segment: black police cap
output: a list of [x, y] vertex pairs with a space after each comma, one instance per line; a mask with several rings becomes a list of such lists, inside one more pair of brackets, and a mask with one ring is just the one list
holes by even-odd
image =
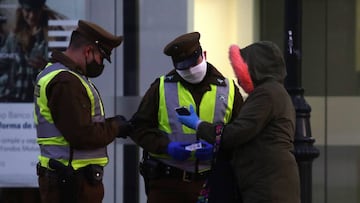
[[164, 54], [165, 54], [172, 57], [173, 62], [176, 69], [186, 69], [196, 64], [197, 60], [200, 55], [202, 51], [199, 40], [200, 38], [200, 33], [198, 32], [192, 32], [190, 33], [184, 34], [178, 37], [165, 46], [164, 50]]
[[110, 63], [111, 61], [110, 57], [112, 49], [120, 45], [123, 40], [123, 36], [116, 36], [103, 29], [103, 28], [98, 25], [94, 23], [83, 20], [79, 20], [77, 29], [75, 31], [79, 32], [82, 36], [91, 42], [95, 43], [98, 47], [100, 51], [104, 58], [106, 58]]

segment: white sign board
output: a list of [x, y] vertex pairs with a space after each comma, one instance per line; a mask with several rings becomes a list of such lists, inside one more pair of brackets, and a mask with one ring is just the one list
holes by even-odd
[[33, 103], [0, 103], [0, 187], [16, 187], [20, 186], [37, 187], [36, 165], [38, 161], [37, 156], [40, 154], [39, 147], [36, 142], [36, 131], [34, 123], [33, 112], [34, 107]]

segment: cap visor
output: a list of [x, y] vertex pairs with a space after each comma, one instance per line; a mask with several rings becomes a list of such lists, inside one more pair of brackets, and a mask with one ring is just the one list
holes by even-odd
[[110, 56], [105, 56], [104, 58], [110, 63], [111, 63], [111, 59]]
[[188, 69], [191, 67], [195, 66], [197, 63], [198, 58], [191, 58], [178, 62], [174, 63], [175, 68], [179, 70], [183, 70]]

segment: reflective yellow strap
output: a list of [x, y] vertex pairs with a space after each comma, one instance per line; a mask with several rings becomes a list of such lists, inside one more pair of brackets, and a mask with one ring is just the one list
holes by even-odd
[[[104, 158], [85, 159], [79, 160], [72, 160], [72, 162], [71, 164], [74, 170], [78, 170], [80, 168], [87, 166], [89, 163], [98, 165], [102, 166], [106, 166], [108, 162], [108, 158], [106, 157], [102, 157]], [[38, 158], [41, 165], [42, 166], [50, 169], [49, 164], [48, 166], [49, 160], [49, 158], [43, 156], [39, 156]], [[68, 164], [69, 160], [60, 159], [56, 160], [58, 161], [65, 165], [66, 167]]]
[[165, 98], [164, 87], [164, 76], [162, 76], [160, 77], [159, 90], [159, 107], [158, 112], [159, 128], [160, 130], [165, 132], [166, 133], [171, 134], [172, 132], [171, 128], [169, 124], [168, 115]]
[[[72, 73], [77, 77], [78, 77], [81, 82], [85, 88], [91, 103], [91, 116], [94, 116], [95, 114], [95, 101], [94, 96], [90, 88], [88, 83], [81, 77], [77, 74], [71, 71], [68, 71]], [[92, 83], [89, 80], [90, 84]]]
[[[206, 121], [212, 123], [214, 119], [215, 106], [217, 98], [216, 99], [217, 90], [217, 86], [215, 85], [210, 85], [211, 89], [211, 91], [207, 91], [203, 96], [202, 101], [199, 108], [200, 109], [199, 116], [201, 120]], [[202, 111], [200, 110], [205, 109]]]
[[[40, 86], [40, 87], [39, 91], [40, 95], [36, 101], [37, 104], [41, 114], [46, 120], [47, 122], [52, 123], [53, 123], [53, 120], [48, 107], [48, 102], [46, 94], [46, 88], [51, 79], [60, 72], [65, 71], [62, 69], [60, 70], [53, 71], [40, 78], [40, 79], [37, 84]], [[37, 119], [37, 117], [34, 118]]]
[[226, 112], [224, 118], [224, 122], [225, 124], [229, 122], [232, 117], [232, 112], [234, 103], [235, 93], [235, 85], [233, 80], [232, 79], [228, 79], [229, 83], [229, 87], [228, 102], [228, 109], [227, 107]]
[[37, 143], [41, 145], [53, 145], [64, 146], [68, 146], [69, 144], [65, 139], [63, 136], [58, 136], [58, 137], [42, 138], [37, 138]]

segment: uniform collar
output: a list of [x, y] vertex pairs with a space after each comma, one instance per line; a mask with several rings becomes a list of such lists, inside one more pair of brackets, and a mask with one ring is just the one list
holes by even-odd
[[82, 75], [84, 75], [83, 72], [79, 66], [71, 59], [63, 53], [59, 51], [55, 50], [54, 50], [51, 55], [51, 57], [50, 61], [54, 63], [54, 62], [58, 62], [69, 68], [69, 69], [78, 73]]

